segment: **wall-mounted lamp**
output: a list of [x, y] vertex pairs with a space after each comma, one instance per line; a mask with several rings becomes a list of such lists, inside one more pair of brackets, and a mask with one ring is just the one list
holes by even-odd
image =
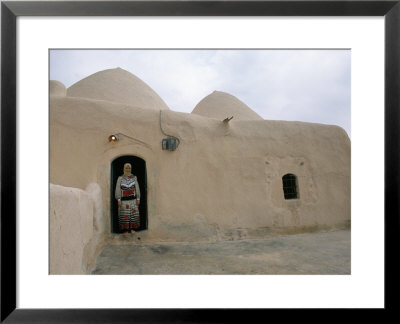
[[108, 138], [108, 141], [111, 143], [115, 143], [120, 141], [121, 137], [122, 136], [123, 136], [130, 139], [131, 140], [137, 143], [139, 143], [148, 147], [150, 147], [149, 144], [146, 143], [140, 140], [127, 135], [123, 133], [113, 133], [115, 134], [111, 134]]
[[109, 142], [116, 142], [120, 140], [120, 138], [118, 134], [113, 134], [108, 137]]

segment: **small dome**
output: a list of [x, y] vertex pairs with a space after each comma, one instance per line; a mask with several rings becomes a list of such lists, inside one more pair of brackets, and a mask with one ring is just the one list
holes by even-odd
[[52, 80], [50, 80], [49, 85], [49, 90], [50, 96], [66, 96], [67, 90], [64, 84], [58, 81]]
[[168, 110], [169, 108], [159, 95], [144, 82], [133, 74], [120, 68], [110, 69], [95, 73], [79, 81], [67, 89], [67, 96], [103, 100], [130, 105], [142, 108], [156, 110]]
[[262, 120], [264, 119], [251, 109], [245, 104], [237, 98], [227, 93], [218, 91], [214, 91], [214, 92], [207, 96], [199, 102], [191, 113], [200, 115], [211, 118], [221, 119], [222, 120], [228, 117], [234, 116], [234, 120]]

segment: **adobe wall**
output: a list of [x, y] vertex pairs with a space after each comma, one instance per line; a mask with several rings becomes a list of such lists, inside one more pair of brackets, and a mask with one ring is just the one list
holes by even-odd
[[[306, 123], [258, 120], [252, 121], [231, 121], [227, 124], [219, 120], [195, 115], [162, 110], [162, 130], [181, 139], [177, 151], [162, 151], [161, 140], [166, 137], [160, 130], [160, 112], [105, 101], [52, 96], [50, 110], [50, 181], [55, 184], [83, 189], [90, 183], [98, 183], [101, 189], [103, 211], [105, 219], [105, 232], [110, 234], [110, 168], [112, 160], [123, 155], [135, 155], [145, 159], [147, 167], [148, 197], [148, 230], [141, 232], [141, 241], [183, 241], [231, 239], [242, 237], [255, 237], [276, 231], [285, 232], [316, 230], [347, 226], [350, 221], [350, 141], [346, 133], [339, 127]], [[282, 175], [293, 172], [298, 178], [300, 200], [284, 200], [282, 186]], [[114, 133], [123, 133], [135, 139], [123, 137], [116, 143], [109, 143], [108, 136]]]
[[50, 274], [86, 274], [91, 272], [94, 268], [96, 258], [105, 242], [104, 228], [105, 229], [100, 196], [100, 187], [96, 184], [89, 184], [86, 190], [50, 184], [50, 204], [49, 217], [50, 229], [49, 233], [50, 237], [50, 256], [49, 260], [50, 264]]

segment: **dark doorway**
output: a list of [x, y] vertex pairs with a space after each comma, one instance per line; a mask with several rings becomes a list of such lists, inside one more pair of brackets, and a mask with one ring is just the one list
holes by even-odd
[[136, 175], [138, 180], [141, 195], [139, 208], [140, 216], [140, 227], [135, 230], [139, 231], [147, 229], [147, 185], [146, 166], [146, 162], [142, 159], [138, 157], [134, 156], [121, 156], [113, 161], [111, 165], [111, 229], [112, 233], [120, 233], [118, 222], [118, 204], [114, 196], [115, 192], [115, 188], [118, 177], [123, 174], [123, 167], [125, 163], [130, 163], [132, 166], [132, 174]]

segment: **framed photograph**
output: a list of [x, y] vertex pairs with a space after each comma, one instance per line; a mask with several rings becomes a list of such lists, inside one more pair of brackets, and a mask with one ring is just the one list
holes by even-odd
[[[400, 1], [128, 1], [124, 2], [4, 1], [1, 6], [1, 74], [1, 163], [1, 321], [10, 322], [177, 322], [234, 322], [238, 316], [264, 316], [269, 309], [344, 309], [348, 308], [394, 310], [394, 295], [398, 286], [392, 248], [398, 245], [399, 230], [398, 189], [399, 141], [399, 110]], [[200, 133], [187, 132], [185, 124], [204, 126], [204, 122], [174, 113], [181, 122], [178, 133], [171, 135], [171, 122], [160, 107], [165, 103], [129, 73], [119, 68], [93, 74], [96, 60], [110, 60], [122, 56], [148, 64], [155, 83], [164, 68], [184, 91], [174, 90], [172, 97], [196, 97], [179, 77], [181, 61], [164, 61], [159, 58], [172, 53], [200, 62], [199, 56], [217, 56], [224, 62], [237, 55], [236, 66], [225, 65], [221, 72], [238, 84], [253, 82], [243, 79], [246, 73], [260, 83], [274, 82], [260, 77], [245, 64], [268, 52], [276, 54], [262, 57], [272, 62], [264, 72], [273, 75], [273, 61], [287, 62], [282, 59], [287, 51], [306, 51], [313, 54], [299, 65], [308, 76], [314, 70], [330, 73], [319, 60], [318, 52], [344, 53], [347, 72], [336, 74], [348, 81], [344, 91], [351, 94], [351, 117], [343, 124], [351, 143], [351, 157], [329, 155], [329, 143], [325, 148], [331, 164], [323, 167], [327, 187], [337, 180], [344, 190], [328, 190], [332, 197], [326, 204], [328, 214], [340, 214], [340, 225], [351, 223], [351, 264], [343, 264], [344, 271], [332, 268], [313, 276], [305, 276], [303, 270], [291, 273], [260, 272], [255, 275], [205, 275], [183, 276], [159, 270], [130, 276], [96, 275], [91, 259], [97, 245], [84, 242], [86, 225], [79, 220], [64, 224], [56, 214], [61, 212], [71, 218], [78, 213], [93, 213], [90, 220], [95, 230], [107, 226], [108, 239], [123, 246], [124, 216], [133, 207], [131, 235], [137, 240], [153, 239], [147, 230], [149, 224], [157, 229], [156, 237], [168, 242], [170, 233], [184, 241], [189, 232], [194, 241], [211, 232], [206, 227], [200, 233], [184, 221], [186, 234], [170, 225], [168, 233], [146, 216], [161, 208], [173, 210], [179, 203], [179, 194], [168, 204], [162, 194], [153, 190], [169, 179], [168, 172], [158, 173], [163, 163], [169, 171], [174, 164], [197, 180], [182, 192], [199, 187], [203, 180], [181, 161], [174, 161], [173, 151], [182, 151], [181, 135], [186, 149]], [[250, 141], [244, 147], [239, 135], [249, 132], [265, 137], [255, 122], [246, 124], [248, 119], [292, 120], [282, 111], [275, 117], [260, 116], [230, 94], [217, 92], [200, 101], [191, 114], [220, 119], [225, 130], [239, 118], [244, 120], [239, 131], [237, 149], [246, 149], [245, 160], [224, 148], [225, 155], [239, 158], [231, 164], [249, 181], [248, 188], [259, 186], [254, 171]], [[274, 152], [287, 145], [289, 161], [264, 152], [262, 170], [296, 163], [294, 170], [277, 175], [283, 182], [282, 200], [292, 209], [300, 195], [305, 206], [313, 202], [313, 181], [299, 182], [310, 159], [302, 157], [289, 145], [282, 142]], [[104, 78], [116, 78], [140, 88], [150, 98], [148, 111], [137, 110], [142, 119], [124, 124], [108, 111], [114, 110], [123, 115], [132, 100], [141, 100], [129, 91], [100, 85]], [[73, 57], [91, 76], [85, 79], [73, 71], [76, 85], [52, 81], [52, 73]], [[240, 237], [257, 238], [259, 232], [246, 230], [224, 231], [222, 219], [216, 226], [222, 241]], [[320, 102], [332, 116], [342, 104], [328, 95], [339, 90], [326, 83], [323, 94], [334, 103]], [[148, 120], [157, 120], [165, 138], [160, 143], [152, 142]], [[202, 161], [218, 161], [217, 141], [209, 141], [208, 149], [217, 154], [197, 156], [199, 169]], [[226, 106], [225, 115], [209, 116], [207, 99]], [[291, 86], [293, 102], [301, 105], [301, 89]], [[203, 75], [192, 69], [192, 79], [206, 80], [207, 67], [203, 66]], [[246, 208], [261, 197], [244, 193]], [[234, 214], [222, 200], [214, 206], [230, 215]], [[336, 129], [321, 134], [337, 143]], [[301, 132], [282, 136], [280, 140], [313, 131], [300, 127]], [[275, 225], [297, 221], [283, 217], [274, 219]], [[100, 133], [90, 122], [97, 118], [103, 127]], [[288, 75], [295, 77], [294, 67], [284, 62]], [[194, 225], [203, 224], [201, 214], [194, 213]], [[244, 221], [233, 217], [238, 229], [246, 228]], [[338, 73], [340, 69], [331, 55], [327, 59]], [[306, 101], [309, 116], [315, 114], [310, 100]], [[341, 174], [351, 167], [351, 182]], [[136, 168], [138, 178], [132, 177], [126, 168]], [[234, 178], [235, 171], [226, 167], [225, 174]], [[345, 163], [345, 168], [335, 166], [334, 159]], [[268, 98], [277, 106], [272, 88]], [[334, 204], [345, 196], [349, 204]], [[326, 162], [313, 155], [315, 165]], [[101, 197], [103, 207], [95, 205], [96, 197]], [[269, 138], [275, 138], [275, 128], [271, 126]], [[189, 200], [178, 208], [189, 210]], [[275, 176], [266, 172], [265, 177], [273, 182]], [[156, 117], [152, 104], [161, 109]], [[234, 121], [228, 113], [236, 109]], [[99, 177], [105, 185], [95, 186]], [[142, 218], [137, 224], [136, 208]], [[62, 204], [67, 194], [70, 205]], [[68, 240], [79, 244], [63, 245]], [[317, 92], [318, 84], [309, 84]], [[150, 137], [141, 137], [148, 129]], [[88, 108], [80, 111], [83, 101]], [[104, 223], [103, 214], [110, 214]], [[160, 152], [154, 153], [156, 143]]]

